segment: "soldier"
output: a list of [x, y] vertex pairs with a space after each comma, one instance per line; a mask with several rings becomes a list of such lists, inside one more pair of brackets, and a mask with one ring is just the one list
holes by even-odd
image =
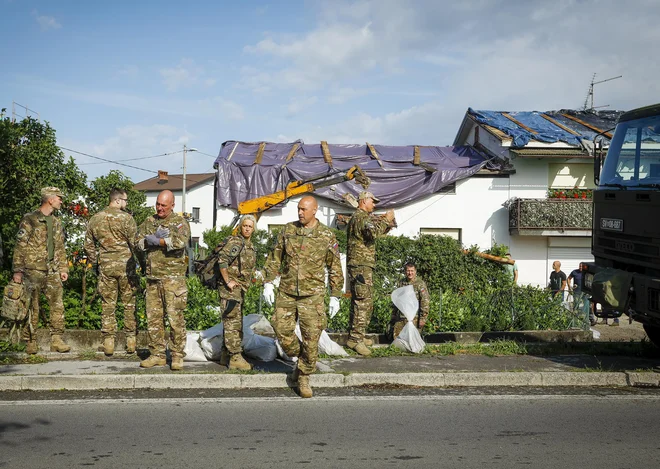
[[61, 208], [63, 194], [57, 187], [46, 187], [41, 190], [41, 206], [36, 211], [26, 214], [20, 222], [13, 260], [13, 280], [18, 283], [24, 282], [31, 298], [28, 306], [31, 312], [30, 322], [23, 331], [23, 339], [27, 341], [26, 353], [31, 354], [38, 353], [36, 334], [39, 317], [39, 295], [44, 292], [50, 308], [50, 315], [51, 351], [62, 353], [68, 352], [71, 348], [61, 339], [64, 332], [64, 309], [62, 299], [63, 282], [68, 279], [68, 268], [64, 244], [64, 235], [60, 220], [52, 214]]
[[375, 217], [372, 213], [379, 200], [370, 192], [359, 193], [358, 208], [349, 221], [347, 232], [348, 247], [347, 254], [347, 263], [351, 294], [350, 331], [347, 346], [361, 355], [367, 356], [372, 353], [366, 346], [372, 345], [372, 341], [365, 338], [366, 329], [370, 322], [373, 309], [373, 270], [375, 266], [375, 246], [377, 237], [387, 233], [394, 225], [394, 211], [389, 209], [383, 217]]
[[148, 336], [150, 355], [147, 359], [141, 361], [140, 366], [144, 368], [166, 365], [165, 317], [169, 320], [171, 332], [169, 346], [172, 358], [171, 370], [183, 370], [183, 359], [186, 340], [185, 321], [183, 313], [187, 302], [187, 288], [185, 276], [188, 265], [186, 250], [190, 235], [189, 224], [182, 216], [173, 212], [175, 203], [173, 192], [165, 190], [158, 195], [156, 203], [156, 214], [144, 221], [138, 229], [137, 244], [138, 248], [146, 252], [146, 273], [147, 277], [146, 296], [146, 309], [148, 325]]
[[[403, 287], [409, 285], [413, 285], [414, 291], [419, 303], [419, 308], [418, 312], [413, 320], [413, 323], [421, 333], [427, 321], [430, 307], [430, 299], [427, 287], [425, 283], [421, 278], [417, 277], [416, 266], [411, 262], [405, 263], [405, 279], [400, 282], [398, 287]], [[394, 306], [390, 324], [392, 339], [396, 338], [408, 321], [403, 314]]]
[[230, 236], [219, 254], [218, 262], [220, 273], [220, 279], [218, 288], [221, 301], [222, 317], [224, 328], [224, 342], [221, 360], [221, 364], [227, 366], [231, 369], [248, 370], [252, 368], [242, 355], [243, 350], [241, 344], [243, 336], [242, 330], [243, 322], [242, 305], [245, 293], [249, 287], [255, 270], [256, 254], [251, 238], [257, 221], [253, 215], [246, 215], [241, 219], [239, 236]]
[[[286, 225], [280, 234], [276, 245], [268, 257], [265, 268], [265, 280], [263, 296], [266, 303], [271, 306], [275, 298], [272, 281], [281, 272], [281, 279], [275, 303], [275, 311], [271, 320], [278, 339], [288, 357], [299, 357], [294, 377], [301, 397], [306, 398], [312, 397], [313, 393], [309, 383], [309, 375], [315, 372], [318, 355], [318, 340], [327, 323], [324, 304], [324, 295], [326, 290], [325, 277], [327, 267], [331, 292], [330, 305], [331, 316], [339, 310], [339, 298], [344, 280], [337, 241], [335, 235], [315, 217], [318, 208], [317, 201], [311, 196], [305, 196], [298, 202], [298, 221]], [[294, 331], [298, 320], [302, 337], [302, 344], [298, 339]]]
[[[109, 193], [109, 205], [89, 220], [84, 247], [89, 260], [98, 265], [98, 291], [102, 301], [102, 325], [101, 329], [103, 340], [102, 348], [106, 356], [111, 356], [114, 352], [117, 325], [115, 310], [118, 293], [124, 308], [124, 330], [126, 334], [126, 353], [134, 353], [136, 348], [136, 332], [137, 326], [135, 312], [135, 293], [137, 286], [135, 270], [136, 265], [133, 256], [137, 227], [133, 217], [124, 211], [127, 204], [127, 192], [114, 187]], [[99, 250], [95, 249], [98, 243]]]

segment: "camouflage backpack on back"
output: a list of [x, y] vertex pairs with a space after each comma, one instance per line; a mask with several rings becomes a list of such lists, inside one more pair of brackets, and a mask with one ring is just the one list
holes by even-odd
[[220, 271], [218, 262], [220, 253], [225, 246], [227, 242], [231, 237], [229, 237], [221, 242], [204, 260], [196, 261], [194, 263], [194, 269], [195, 273], [200, 279], [204, 286], [210, 289], [216, 289], [218, 286], [218, 282], [220, 278]]

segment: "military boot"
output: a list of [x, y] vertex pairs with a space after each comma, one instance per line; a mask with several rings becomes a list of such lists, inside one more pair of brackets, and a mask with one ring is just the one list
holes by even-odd
[[115, 342], [114, 338], [112, 337], [105, 337], [102, 345], [103, 351], [106, 356], [111, 356], [114, 354]]
[[156, 366], [165, 366], [166, 364], [166, 359], [163, 357], [159, 357], [155, 355], [152, 355], [146, 359], [141, 361], [140, 363], [140, 367], [145, 368], [150, 368]]
[[299, 394], [301, 398], [310, 398], [314, 395], [311, 387], [309, 383], [309, 375], [307, 375], [300, 373], [298, 377], [298, 388]]
[[183, 369], [183, 359], [184, 358], [176, 356], [178, 357], [172, 357], [171, 365], [170, 369], [173, 371], [179, 371]]
[[229, 351], [225, 348], [223, 347], [221, 351], [221, 355], [219, 361], [220, 365], [228, 367], [230, 362], [230, 356]]
[[237, 354], [232, 354], [229, 363], [229, 369], [242, 370], [251, 370], [252, 368], [251, 364], [246, 361], [241, 353], [235, 353]]
[[136, 349], [136, 336], [127, 336], [126, 341], [126, 346], [125, 350], [127, 354], [130, 354], [135, 353]]
[[60, 335], [53, 335], [51, 338], [50, 352], [54, 352], [65, 353], [70, 351], [71, 347], [63, 341]]
[[372, 346], [374, 343], [374, 341], [365, 337], [363, 340], [363, 343], [368, 347]]
[[38, 353], [39, 349], [38, 345], [36, 341], [28, 341], [26, 345], [26, 353], [31, 355], [36, 354]]
[[368, 356], [372, 353], [371, 352], [363, 342], [359, 342], [349, 341], [347, 344], [347, 346], [359, 354], [363, 356]]

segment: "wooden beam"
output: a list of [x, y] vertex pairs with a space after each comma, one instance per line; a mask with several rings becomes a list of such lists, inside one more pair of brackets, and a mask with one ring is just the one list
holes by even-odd
[[580, 134], [573, 130], [565, 126], [549, 116], [545, 114], [541, 113], [540, 115], [545, 119], [569, 133], [576, 136], [580, 136]]
[[321, 141], [321, 146], [324, 159], [325, 162], [331, 167], [333, 166], [332, 162], [332, 158], [329, 149], [327, 141]]
[[261, 142], [254, 162], [253, 164], [261, 164], [266, 144], [266, 142]]
[[417, 165], [416, 166], [420, 165], [421, 161], [420, 149], [419, 146], [414, 146], [414, 152], [413, 165]]
[[286, 161], [285, 159], [285, 164], [289, 162], [295, 155], [297, 152], [299, 148], [299, 144], [297, 143], [295, 143], [292, 147], [290, 151], [287, 156]]
[[380, 167], [384, 169], [383, 164], [378, 155], [374, 147], [370, 143], [366, 142], [366, 144], [371, 154], [377, 161]]
[[568, 114], [562, 114], [562, 116], [567, 118], [584, 126], [600, 134], [601, 133], [610, 139], [612, 138], [612, 134], [609, 132], [604, 132], [603, 130], [589, 124], [576, 117], [572, 116]]
[[523, 124], [507, 113], [503, 112], [502, 111], [501, 115], [515, 123], [517, 125], [531, 133], [535, 134], [539, 133]]

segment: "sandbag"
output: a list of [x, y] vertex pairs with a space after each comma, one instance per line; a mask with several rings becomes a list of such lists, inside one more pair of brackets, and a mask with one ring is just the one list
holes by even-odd
[[410, 320], [403, 328], [398, 336], [393, 340], [392, 345], [400, 350], [407, 351], [414, 353], [420, 353], [424, 350], [425, 344], [419, 332], [412, 322]]
[[185, 356], [183, 361], [196, 362], [203, 362], [207, 361], [206, 356], [200, 345], [200, 336], [199, 332], [190, 331], [186, 333], [186, 344], [184, 350]]
[[319, 353], [331, 356], [347, 356], [349, 355], [344, 348], [332, 340], [329, 336], [327, 332], [323, 330], [320, 337], [318, 347]]
[[275, 343], [275, 339], [251, 333], [246, 341], [244, 334], [243, 347], [244, 354], [248, 357], [262, 361], [268, 362], [276, 359], [278, 352]]
[[409, 285], [398, 288], [392, 292], [391, 297], [394, 304], [402, 313], [408, 321], [398, 336], [392, 343], [392, 345], [402, 350], [414, 353], [421, 353], [425, 346], [425, 344], [413, 322], [419, 308], [419, 302], [415, 294], [413, 285]]

